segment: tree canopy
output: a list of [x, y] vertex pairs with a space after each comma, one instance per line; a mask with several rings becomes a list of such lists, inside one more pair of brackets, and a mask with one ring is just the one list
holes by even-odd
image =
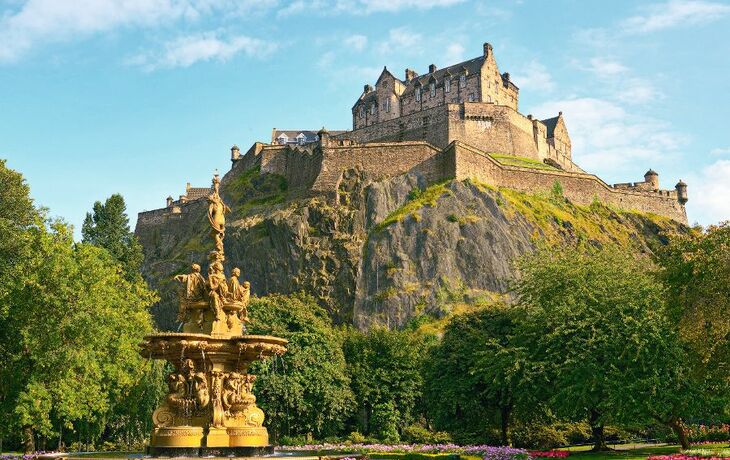
[[82, 226], [83, 242], [95, 245], [106, 249], [118, 261], [124, 266], [126, 278], [131, 280], [139, 276], [139, 269], [143, 258], [142, 249], [134, 234], [130, 230], [128, 217], [126, 213], [126, 205], [123, 197], [119, 194], [113, 194], [103, 203], [96, 201], [93, 206], [93, 213], [87, 213]]

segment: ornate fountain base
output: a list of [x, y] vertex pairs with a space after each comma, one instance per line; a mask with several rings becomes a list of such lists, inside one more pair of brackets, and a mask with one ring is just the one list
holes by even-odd
[[264, 412], [256, 406], [256, 399], [252, 392], [255, 377], [247, 372], [250, 362], [285, 352], [286, 339], [268, 336], [185, 333], [164, 333], [148, 336], [142, 344], [142, 354], [152, 358], [169, 360], [176, 368], [168, 377], [169, 391], [165, 401], [154, 411], [153, 418], [154, 428], [147, 454], [155, 457], [224, 456], [246, 457], [271, 454], [274, 448], [269, 445], [268, 430], [263, 426]]

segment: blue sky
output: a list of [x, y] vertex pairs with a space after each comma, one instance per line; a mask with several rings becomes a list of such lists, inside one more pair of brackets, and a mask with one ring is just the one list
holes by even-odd
[[423, 74], [431, 62], [441, 67], [480, 55], [483, 41], [492, 42], [500, 70], [510, 72], [520, 90], [520, 112], [547, 118], [563, 110], [573, 143], [574, 160], [609, 183], [641, 180], [648, 167], [658, 170], [662, 187], [670, 188], [682, 177], [689, 185], [689, 221], [709, 224], [730, 219], [730, 8], [730, 2], [717, 0], [623, 1], [319, 0], [0, 0], [0, 156], [27, 177], [35, 200], [78, 227], [94, 202], [117, 192], [125, 196], [133, 222], [137, 212], [163, 206], [167, 195], [179, 196], [187, 182], [206, 187], [214, 170], [228, 171], [231, 144], [237, 143], [244, 152], [255, 140], [269, 141], [272, 128], [345, 129], [351, 127], [350, 108], [366, 83], [373, 83], [385, 64], [397, 76], [408, 66]]

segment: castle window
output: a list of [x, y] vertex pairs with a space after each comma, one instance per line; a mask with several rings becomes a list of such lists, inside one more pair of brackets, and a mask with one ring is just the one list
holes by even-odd
[[371, 115], [375, 115], [376, 108], [376, 104], [372, 104], [370, 107], [370, 111]]
[[468, 97], [468, 101], [470, 102], [474, 102], [475, 101], [475, 97], [473, 93], [469, 93]]
[[433, 97], [436, 95], [435, 85], [436, 84], [432, 82], [429, 86], [430, 88], [430, 96]]
[[365, 114], [365, 110], [364, 106], [360, 106], [359, 111], [359, 116], [360, 118], [364, 118]]
[[383, 104], [383, 110], [386, 112], [390, 112], [390, 99], [388, 98], [386, 98]]
[[420, 101], [421, 99], [421, 88], [419, 87], [418, 86], [415, 90], [415, 97], [416, 101]]
[[450, 79], [448, 78], [444, 80], [444, 90], [446, 93], [450, 92]]
[[461, 88], [465, 88], [466, 86], [466, 75], [461, 75], [459, 79], [459, 85]]

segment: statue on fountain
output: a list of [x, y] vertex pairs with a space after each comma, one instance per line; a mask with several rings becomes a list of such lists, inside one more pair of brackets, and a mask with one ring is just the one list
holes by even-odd
[[172, 363], [175, 369], [168, 377], [168, 393], [164, 401], [153, 413], [154, 428], [148, 452], [154, 456], [188, 456], [192, 455], [247, 456], [269, 453], [273, 450], [268, 441], [268, 433], [263, 425], [264, 413], [256, 404], [253, 386], [256, 377], [247, 371], [253, 361], [285, 353], [287, 340], [276, 337], [245, 335], [245, 326], [250, 323], [248, 316], [248, 305], [250, 297], [250, 282], [239, 282], [240, 268], [233, 268], [231, 277], [227, 278], [224, 269], [225, 214], [231, 212], [219, 194], [220, 180], [216, 174], [213, 179], [213, 190], [209, 197], [208, 216], [214, 248], [208, 256], [207, 276], [202, 276], [200, 264], [192, 264], [191, 273], [178, 275], [173, 278], [179, 283], [179, 306], [178, 319], [183, 323], [181, 333], [160, 333], [148, 336], [140, 346], [142, 356], [152, 359], [164, 359]]

